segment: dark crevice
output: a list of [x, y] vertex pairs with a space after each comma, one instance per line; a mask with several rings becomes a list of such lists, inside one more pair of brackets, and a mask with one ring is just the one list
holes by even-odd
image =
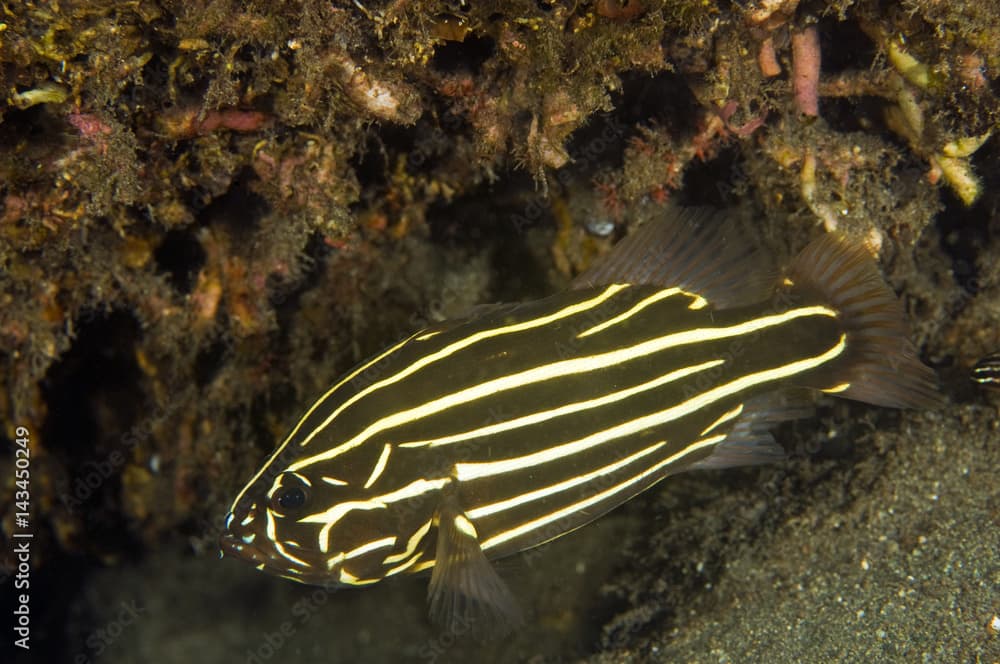
[[195, 285], [196, 276], [203, 266], [206, 259], [206, 254], [200, 243], [191, 229], [168, 231], [154, 253], [154, 258], [157, 265], [157, 272], [166, 274], [172, 286], [182, 294], [189, 294]]
[[[140, 326], [133, 316], [123, 311], [115, 311], [107, 314], [84, 313], [76, 324], [78, 332], [71, 348], [49, 370], [43, 382], [43, 396], [50, 409], [41, 431], [49, 447], [59, 449], [76, 462], [110, 450], [101, 448], [107, 435], [117, 430], [125, 431], [132, 425], [143, 406], [136, 389], [142, 375], [135, 359], [134, 348], [140, 334]], [[110, 424], [114, 429], [105, 429]]]
[[586, 176], [595, 174], [597, 170], [619, 169], [623, 166], [625, 148], [637, 125], [657, 125], [664, 128], [673, 136], [688, 136], [697, 131], [695, 115], [686, 111], [697, 104], [688, 85], [681, 76], [671, 73], [662, 73], [652, 77], [645, 73], [635, 72], [623, 76], [621, 91], [612, 96], [613, 111], [594, 114], [586, 124], [571, 135], [566, 146], [572, 161], [567, 168]]
[[534, 229], [553, 226], [549, 200], [534, 192], [529, 175], [518, 171], [488, 190], [483, 187], [459, 199], [430, 206], [427, 216], [432, 241], [456, 249], [468, 249], [471, 253], [486, 247], [492, 248], [494, 284], [492, 295], [493, 301], [507, 301], [529, 299], [547, 294], [546, 272], [530, 249], [529, 233]]
[[209, 384], [226, 362], [230, 343], [222, 340], [217, 340], [199, 351], [195, 365], [195, 382], [200, 389]]
[[825, 20], [819, 25], [820, 42], [822, 57], [822, 73], [827, 76], [867, 67], [874, 59], [878, 51], [875, 44], [856, 22]]
[[139, 548], [120, 509], [121, 473], [130, 461], [138, 424], [145, 415], [148, 407], [140, 387], [143, 374], [136, 361], [136, 345], [141, 334], [141, 327], [132, 315], [121, 310], [105, 314], [84, 314], [77, 322], [79, 332], [72, 346], [48, 372], [42, 384], [43, 395], [49, 412], [41, 427], [41, 437], [52, 452], [57, 452], [63, 460], [67, 476], [60, 479], [59, 495], [63, 507], [82, 516], [89, 546], [94, 555], [135, 553]]
[[717, 208], [735, 207], [739, 205], [742, 193], [740, 189], [746, 182], [739, 150], [735, 147], [727, 147], [720, 151], [717, 157], [708, 162], [692, 160], [685, 171], [683, 185], [677, 193], [676, 202], [684, 206], [707, 206]]
[[266, 200], [251, 189], [250, 184], [256, 176], [251, 169], [246, 168], [235, 177], [229, 189], [224, 193], [216, 197], [200, 212], [199, 217], [204, 224], [222, 225], [237, 241], [242, 238], [249, 238], [259, 227], [261, 219], [269, 213], [270, 208]]
[[978, 257], [988, 244], [989, 240], [988, 228], [981, 222], [988, 215], [982, 204], [966, 207], [948, 189], [942, 189], [942, 197], [945, 207], [937, 216], [937, 223], [940, 234], [940, 247], [951, 259], [953, 276], [958, 284], [970, 295], [976, 295], [980, 288], [979, 278]]
[[[390, 171], [395, 164], [391, 161], [396, 154], [408, 154], [413, 150], [417, 135], [414, 128], [408, 128], [395, 125], [379, 126], [378, 132], [369, 131], [362, 148], [349, 158], [349, 163], [366, 198], [382, 195], [388, 186]], [[355, 206], [361, 209], [366, 207], [366, 202], [362, 201]], [[426, 121], [421, 119], [416, 127], [423, 127]]]
[[495, 51], [495, 44], [493, 39], [484, 36], [468, 35], [463, 41], [449, 41], [436, 48], [431, 62], [432, 68], [445, 73], [451, 73], [459, 71], [466, 71], [472, 74], [478, 73], [484, 63], [492, 57]]
[[884, 127], [883, 113], [887, 103], [883, 98], [866, 96], [867, 97], [825, 97], [820, 100], [820, 113], [831, 130], [844, 133], [871, 131], [872, 127]]
[[993, 167], [1000, 155], [1000, 146], [995, 139], [988, 142], [972, 156], [970, 161], [975, 172], [981, 178], [983, 195], [973, 206], [967, 206], [958, 199], [946, 185], [941, 186], [943, 209], [937, 216], [937, 226], [940, 236], [940, 248], [951, 258], [953, 274], [958, 284], [970, 295], [976, 295], [984, 285], [981, 281], [980, 264], [981, 256], [987, 255], [992, 241], [990, 224], [986, 220], [996, 218], [996, 199], [990, 195], [1000, 184], [1000, 171]]

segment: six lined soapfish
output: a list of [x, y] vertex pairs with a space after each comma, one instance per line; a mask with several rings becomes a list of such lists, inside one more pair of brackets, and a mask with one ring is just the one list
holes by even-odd
[[401, 573], [431, 572], [428, 601], [432, 620], [445, 626], [481, 619], [502, 630], [518, 623], [518, 606], [489, 561], [539, 545], [579, 528], [672, 474], [688, 470], [761, 463], [782, 458], [782, 449], [767, 432], [775, 423], [809, 414], [809, 389], [888, 407], [932, 407], [940, 401], [933, 372], [919, 361], [908, 339], [901, 307], [866, 251], [828, 233], [807, 246], [779, 279], [757, 269], [757, 255], [716, 212], [670, 211], [621, 240], [604, 261], [579, 277], [567, 291], [538, 301], [476, 310], [470, 317], [435, 324], [397, 343], [343, 377], [311, 405], [233, 502], [221, 541], [223, 552], [253, 563], [261, 570], [304, 583], [365, 586]]
[[970, 376], [973, 381], [985, 387], [993, 389], [1000, 389], [1000, 352], [994, 352], [980, 359], [970, 372]]

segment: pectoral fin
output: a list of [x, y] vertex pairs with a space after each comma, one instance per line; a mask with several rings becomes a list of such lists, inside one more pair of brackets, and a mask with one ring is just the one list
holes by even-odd
[[521, 611], [510, 590], [487, 559], [480, 546], [477, 532], [473, 524], [459, 509], [445, 505], [440, 511], [438, 517], [438, 537], [435, 563], [430, 582], [428, 598], [431, 620], [446, 631], [459, 634], [471, 631], [497, 636], [514, 631], [523, 621]]

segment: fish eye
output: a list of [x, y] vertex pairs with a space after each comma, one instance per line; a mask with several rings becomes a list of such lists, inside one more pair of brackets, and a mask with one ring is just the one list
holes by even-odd
[[307, 485], [300, 476], [293, 473], [286, 473], [278, 480], [279, 486], [270, 493], [269, 501], [271, 509], [286, 514], [300, 509], [308, 504], [310, 495]]
[[302, 507], [306, 504], [307, 498], [306, 492], [300, 487], [290, 487], [282, 489], [277, 495], [276, 498], [277, 505], [284, 511], [293, 511]]

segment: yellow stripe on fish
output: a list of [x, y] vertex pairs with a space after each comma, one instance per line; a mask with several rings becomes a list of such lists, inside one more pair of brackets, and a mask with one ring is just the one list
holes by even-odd
[[971, 380], [985, 387], [993, 389], [1000, 389], [1000, 352], [995, 352], [984, 357], [977, 362], [970, 373]]
[[233, 502], [221, 543], [223, 550], [274, 574], [312, 584], [368, 585], [397, 574], [432, 570], [429, 597], [431, 617], [445, 625], [478, 620], [510, 627], [518, 621], [517, 605], [489, 562], [553, 539], [582, 526], [672, 474], [692, 469], [725, 467], [781, 459], [783, 452], [767, 431], [775, 423], [807, 414], [810, 407], [797, 396], [803, 387], [890, 407], [931, 407], [940, 400], [932, 372], [920, 363], [906, 337], [901, 308], [866, 252], [830, 235], [811, 243], [775, 283], [754, 276], [755, 255], [712, 213], [686, 210], [649, 223], [621, 242], [603, 263], [578, 278], [570, 290], [539, 301], [496, 307], [422, 330], [354, 370], [319, 397]]

